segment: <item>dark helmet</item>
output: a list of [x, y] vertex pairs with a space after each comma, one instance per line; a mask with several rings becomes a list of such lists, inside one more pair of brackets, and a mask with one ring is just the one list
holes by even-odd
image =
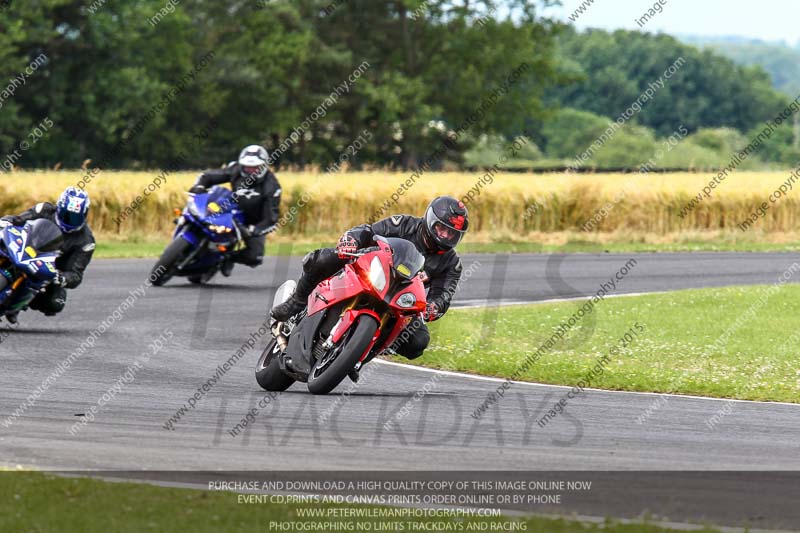
[[70, 186], [61, 194], [56, 205], [56, 211], [55, 218], [57, 224], [62, 231], [68, 233], [78, 231], [85, 226], [90, 205], [90, 200], [88, 194], [83, 190]]
[[250, 145], [243, 149], [240, 154], [238, 159], [238, 163], [240, 167], [240, 173], [243, 178], [251, 177], [260, 180], [266, 175], [268, 168], [268, 164], [269, 158], [267, 150], [263, 147], [258, 145]]
[[425, 214], [424, 236], [428, 243], [433, 243], [433, 247], [442, 250], [448, 250], [454, 248], [460, 241], [468, 228], [468, 213], [464, 203], [449, 196], [439, 196], [430, 203]]

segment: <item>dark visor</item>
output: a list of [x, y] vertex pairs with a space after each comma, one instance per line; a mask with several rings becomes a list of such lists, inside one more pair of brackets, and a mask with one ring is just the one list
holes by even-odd
[[79, 228], [84, 224], [85, 220], [85, 215], [81, 213], [76, 213], [64, 210], [58, 215], [64, 225], [71, 228]]

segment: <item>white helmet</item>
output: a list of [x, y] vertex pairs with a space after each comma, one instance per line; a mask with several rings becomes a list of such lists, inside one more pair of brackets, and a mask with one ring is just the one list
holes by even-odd
[[243, 149], [240, 154], [238, 160], [242, 177], [254, 177], [259, 180], [266, 175], [268, 168], [268, 161], [269, 157], [266, 149], [259, 145], [250, 145]]

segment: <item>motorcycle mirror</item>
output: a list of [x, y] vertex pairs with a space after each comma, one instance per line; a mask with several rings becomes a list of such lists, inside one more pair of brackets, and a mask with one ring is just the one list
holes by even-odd
[[380, 246], [378, 247], [382, 249], [387, 252], [391, 253], [392, 249], [389, 243], [387, 238], [379, 235], [374, 235], [373, 240]]

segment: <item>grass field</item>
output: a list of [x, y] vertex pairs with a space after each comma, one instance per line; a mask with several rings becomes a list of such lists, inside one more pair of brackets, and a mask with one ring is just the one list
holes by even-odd
[[[0, 531], [15, 532], [63, 532], [90, 533], [155, 531], [234, 532], [271, 531], [270, 522], [294, 522], [309, 528], [330, 521], [353, 524], [355, 519], [330, 518], [298, 518], [299, 506], [269, 503], [238, 504], [236, 493], [159, 487], [145, 484], [106, 482], [84, 478], [64, 478], [31, 472], [1, 472], [0, 477]], [[673, 531], [644, 523], [621, 525], [609, 520], [603, 524], [589, 525], [567, 520], [544, 518], [445, 518], [393, 518], [391, 522], [399, 522], [404, 531], [409, 531], [410, 522], [441, 528], [442, 524], [463, 521], [465, 531], [468, 524], [488, 523], [516, 525], [522, 531], [549, 533], [583, 532], [588, 533], [667, 533]], [[379, 523], [386, 524], [386, 519], [368, 517], [356, 519], [360, 522], [370, 522], [374, 531], [389, 531], [377, 528]], [[297, 529], [297, 531], [354, 531], [343, 527], [339, 529]], [[316, 504], [304, 506], [329, 509], [337, 506]], [[697, 531], [709, 533], [717, 530], [703, 529]]]
[[[678, 216], [681, 210], [713, 177], [705, 173], [655, 174], [584, 174], [580, 175], [497, 173], [421, 173], [405, 194], [392, 196], [412, 173], [365, 172], [330, 175], [290, 172], [278, 173], [284, 191], [282, 211], [286, 217], [275, 239], [285, 242], [333, 241], [344, 229], [376, 217], [397, 213], [422, 214], [428, 201], [437, 194], [449, 194], [462, 198], [473, 189], [474, 200], [468, 202], [473, 222], [466, 243], [522, 243], [535, 242], [550, 245], [635, 243], [653, 247], [700, 243], [709, 246], [747, 247], [764, 244], [775, 247], [793, 246], [800, 241], [800, 199], [793, 190], [771, 207], [753, 229], [742, 233], [736, 226], [792, 174], [787, 172], [738, 172], [726, 180], [685, 217]], [[157, 178], [158, 171], [148, 172], [102, 172], [86, 186], [93, 199], [92, 226], [101, 238], [145, 240], [167, 237], [172, 227], [173, 209], [185, 205], [186, 191], [196, 178], [195, 171], [168, 175], [164, 184], [143, 200], [141, 207], [118, 225], [114, 220]], [[0, 213], [15, 213], [43, 199], [54, 199], [65, 186], [76, 184], [84, 173], [78, 171], [8, 173], [0, 183]], [[584, 224], [600, 215], [592, 231], [583, 231]]]
[[[759, 286], [706, 289], [608, 299], [597, 304], [595, 312], [583, 318], [574, 330], [520, 376], [521, 380], [575, 386], [613, 348], [620, 347], [619, 339], [633, 328], [637, 330], [628, 346], [609, 356], [603, 372], [593, 378], [590, 387], [613, 390], [671, 392], [740, 399], [800, 402], [800, 338], [797, 334], [797, 317], [800, 313], [800, 285], [786, 284], [762, 306], [753, 309], [766, 287]], [[432, 344], [424, 356], [412, 363], [439, 368], [509, 378], [552, 334], [557, 325], [568, 319], [584, 302], [506, 307], [496, 310], [453, 310], [443, 319], [432, 324]], [[495, 321], [494, 333], [483, 335], [484, 325]], [[752, 308], [753, 316], [746, 315]]]

